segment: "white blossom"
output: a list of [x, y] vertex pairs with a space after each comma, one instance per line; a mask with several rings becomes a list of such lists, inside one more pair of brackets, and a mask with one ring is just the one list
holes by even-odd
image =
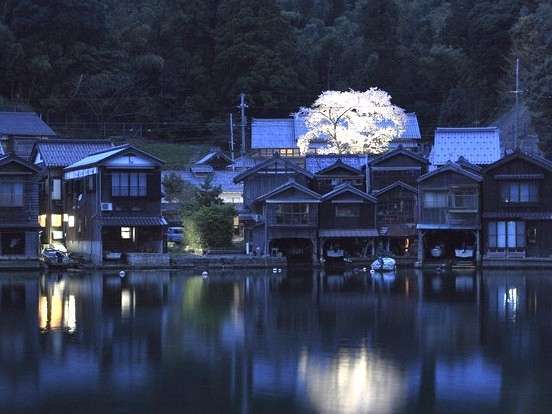
[[321, 94], [310, 108], [301, 108], [298, 115], [304, 118], [308, 132], [299, 137], [298, 144], [301, 153], [306, 154], [314, 141], [323, 146], [317, 150], [321, 154], [370, 153], [378, 154], [386, 151], [391, 140], [401, 134], [404, 130], [406, 116], [403, 109], [392, 104], [390, 95], [386, 92], [374, 87], [364, 92], [352, 91], [326, 91]]

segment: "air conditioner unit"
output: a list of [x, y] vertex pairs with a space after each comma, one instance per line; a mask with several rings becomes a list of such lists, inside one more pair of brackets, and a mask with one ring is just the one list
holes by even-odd
[[101, 211], [111, 211], [113, 210], [113, 206], [112, 203], [102, 202], [101, 205]]

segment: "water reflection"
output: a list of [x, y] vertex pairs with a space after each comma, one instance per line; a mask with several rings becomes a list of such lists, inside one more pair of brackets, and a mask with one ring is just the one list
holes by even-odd
[[0, 274], [0, 405], [3, 411], [54, 411], [70, 404], [79, 404], [79, 412], [156, 411], [392, 413], [401, 412], [551, 412], [552, 359], [549, 355], [552, 343], [552, 280], [546, 272], [511, 272], [460, 273], [404, 271], [380, 276], [357, 269], [350, 272], [301, 270], [278, 273], [260, 271], [211, 273], [207, 279], [195, 274], [160, 272], [129, 272], [123, 279], [117, 273], [39, 274]]

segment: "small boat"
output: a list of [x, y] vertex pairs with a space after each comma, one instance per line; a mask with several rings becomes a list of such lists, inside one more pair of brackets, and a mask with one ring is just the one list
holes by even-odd
[[340, 259], [344, 258], [344, 250], [342, 249], [328, 249], [327, 252], [327, 257], [330, 259]]
[[67, 252], [53, 246], [49, 246], [44, 248], [41, 254], [41, 260], [49, 267], [68, 267], [73, 264], [73, 260], [72, 260]]
[[380, 257], [374, 261], [371, 265], [371, 269], [378, 272], [383, 272], [394, 271], [396, 268], [396, 260], [390, 257]]
[[471, 248], [465, 248], [461, 249], [455, 249], [455, 256], [458, 258], [472, 258], [474, 254], [474, 250]]
[[443, 247], [440, 245], [435, 245], [431, 250], [431, 256], [435, 258], [439, 258], [443, 256], [444, 250], [443, 252]]

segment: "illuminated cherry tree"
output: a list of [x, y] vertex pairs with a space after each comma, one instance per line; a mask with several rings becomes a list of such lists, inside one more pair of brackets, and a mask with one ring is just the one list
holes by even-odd
[[326, 91], [321, 94], [310, 108], [301, 108], [298, 115], [304, 117], [308, 132], [299, 138], [298, 145], [301, 153], [305, 154], [313, 143], [317, 144], [318, 152], [325, 154], [354, 154], [373, 153], [377, 154], [386, 151], [391, 140], [404, 132], [405, 114], [403, 109], [392, 104], [390, 95], [386, 92], [374, 87], [364, 92], [352, 91]]

